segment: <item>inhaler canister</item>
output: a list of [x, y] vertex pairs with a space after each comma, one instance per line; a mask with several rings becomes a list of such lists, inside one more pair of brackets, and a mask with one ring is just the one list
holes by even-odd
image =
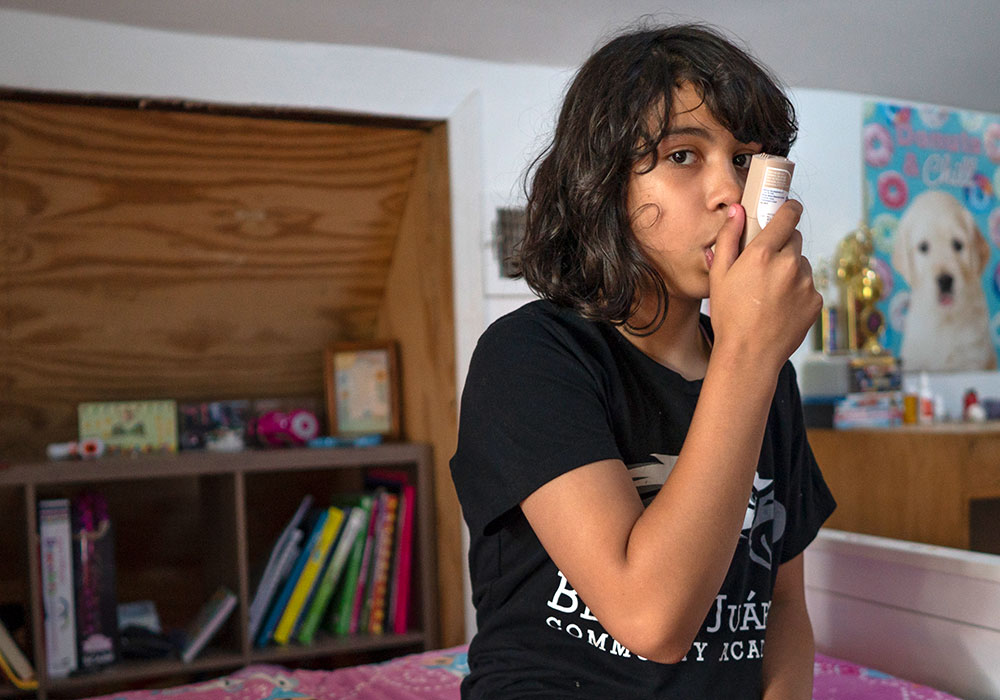
[[753, 155], [741, 203], [746, 212], [746, 222], [740, 245], [740, 251], [760, 233], [788, 197], [795, 164], [786, 158], [762, 153]]

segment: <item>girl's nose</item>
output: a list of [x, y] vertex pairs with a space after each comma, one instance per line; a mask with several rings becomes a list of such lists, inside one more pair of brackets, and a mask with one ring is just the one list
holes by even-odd
[[726, 165], [720, 165], [713, 174], [709, 185], [708, 198], [708, 205], [710, 209], [715, 210], [719, 209], [726, 210], [731, 204], [740, 202], [745, 184], [745, 174], [730, 162]]

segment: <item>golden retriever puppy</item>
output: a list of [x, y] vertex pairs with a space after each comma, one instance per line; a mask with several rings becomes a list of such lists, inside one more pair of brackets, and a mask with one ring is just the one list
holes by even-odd
[[989, 258], [990, 248], [971, 214], [954, 196], [939, 190], [929, 190], [916, 197], [902, 216], [895, 235], [892, 264], [911, 289], [900, 354], [905, 370], [980, 370], [997, 368], [997, 358], [991, 338], [988, 312], [981, 277]]

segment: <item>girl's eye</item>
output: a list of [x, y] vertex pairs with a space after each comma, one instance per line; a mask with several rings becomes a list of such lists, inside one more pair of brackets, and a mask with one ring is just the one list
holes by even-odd
[[752, 157], [752, 154], [740, 154], [735, 156], [733, 160], [735, 166], [744, 169], [748, 169], [750, 165]]
[[681, 150], [669, 154], [667, 157], [672, 163], [679, 165], [687, 165], [693, 162], [694, 155], [691, 151], [685, 150]]

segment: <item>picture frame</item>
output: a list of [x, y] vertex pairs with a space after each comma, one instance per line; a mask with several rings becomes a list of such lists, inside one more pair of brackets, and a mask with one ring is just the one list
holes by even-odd
[[388, 440], [399, 439], [401, 435], [401, 398], [398, 365], [398, 346], [394, 340], [365, 342], [338, 342], [327, 347], [324, 352], [324, 389], [330, 435], [346, 437], [377, 434]]

